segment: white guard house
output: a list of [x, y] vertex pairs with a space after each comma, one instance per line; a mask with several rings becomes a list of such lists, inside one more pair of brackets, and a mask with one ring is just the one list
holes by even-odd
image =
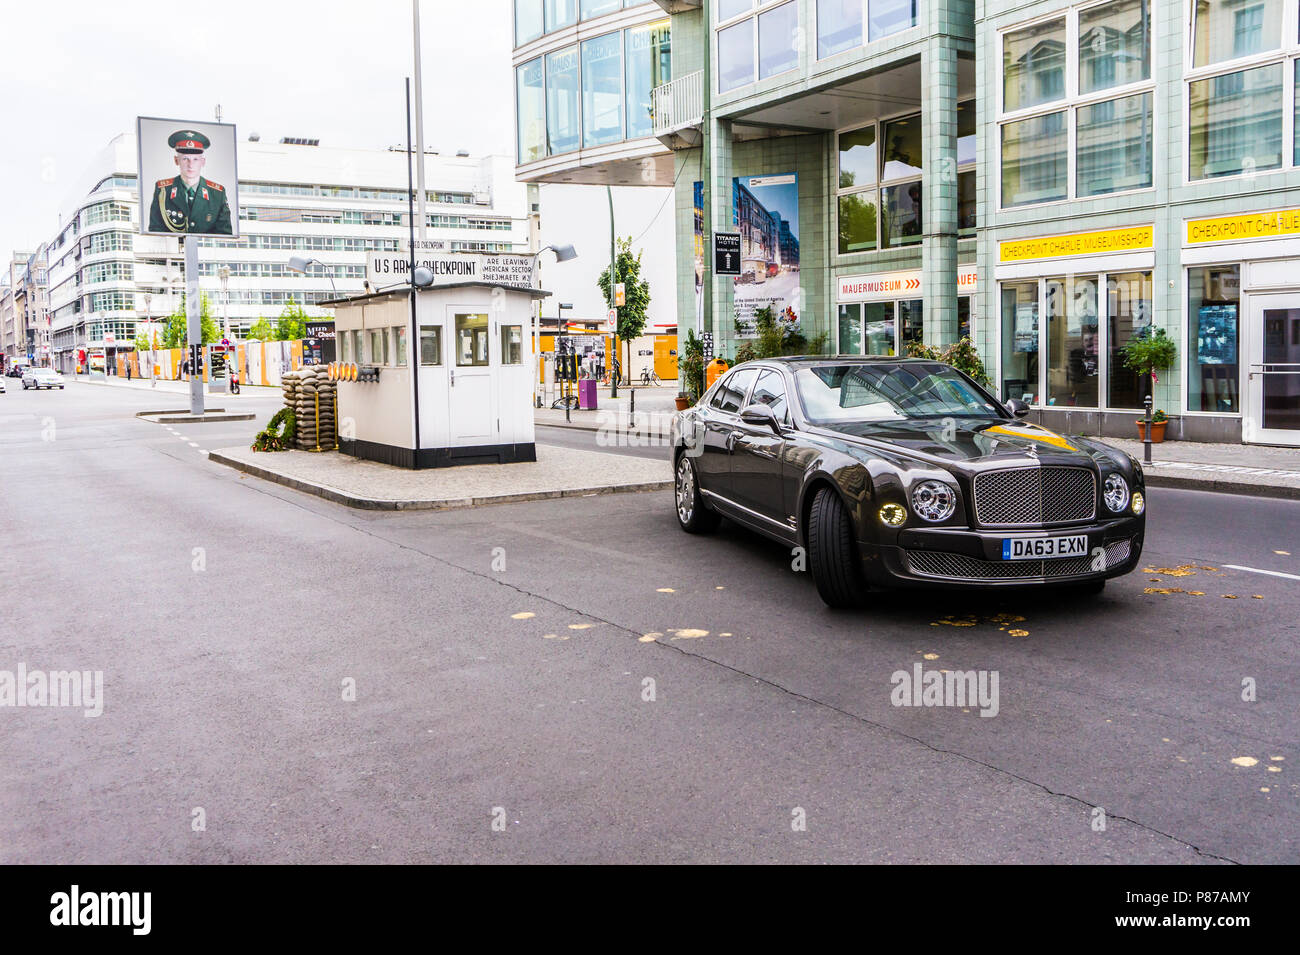
[[[356, 457], [408, 468], [430, 468], [469, 464], [535, 461], [531, 339], [533, 301], [550, 293], [516, 284], [479, 280], [459, 281], [442, 273], [431, 287], [414, 289], [410, 286], [326, 303], [335, 309], [338, 356], [344, 370], [355, 365], [358, 381], [341, 380], [338, 386], [339, 451]], [[411, 348], [413, 293], [419, 332], [418, 346]]]

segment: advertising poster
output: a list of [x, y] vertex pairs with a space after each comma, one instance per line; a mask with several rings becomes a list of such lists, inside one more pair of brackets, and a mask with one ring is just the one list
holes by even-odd
[[140, 117], [137, 122], [140, 199], [140, 231], [144, 234], [166, 235], [205, 234], [237, 237], [239, 220], [235, 125]]
[[734, 279], [734, 317], [740, 338], [755, 337], [753, 318], [755, 309], [771, 305], [778, 316], [784, 314], [798, 319], [797, 308], [799, 281], [799, 222], [797, 173], [733, 178], [732, 231], [740, 234], [740, 275]]
[[1038, 352], [1038, 304], [1030, 302], [1015, 305], [1015, 321], [1013, 335], [1013, 351], [1018, 352]]
[[703, 181], [695, 181], [693, 192], [694, 226], [695, 300], [696, 330], [702, 330], [703, 302], [704, 252], [703, 227]]
[[1235, 365], [1237, 360], [1237, 306], [1233, 304], [1202, 306], [1198, 312], [1197, 353], [1199, 365]]

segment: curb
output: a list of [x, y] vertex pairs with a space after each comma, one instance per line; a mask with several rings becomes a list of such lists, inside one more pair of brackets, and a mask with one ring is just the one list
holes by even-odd
[[328, 487], [289, 477], [253, 464], [233, 459], [211, 450], [208, 454], [209, 460], [262, 479], [356, 509], [380, 511], [425, 510], [446, 510], [491, 505], [610, 494], [668, 490], [675, 484], [672, 480], [624, 485], [608, 485], [590, 488], [506, 494], [481, 497], [422, 500], [392, 500], [355, 497]]
[[163, 412], [165, 413], [154, 413], [152, 417], [146, 415], [144, 419], [156, 423], [195, 423], [252, 420], [257, 416], [252, 413], [217, 413], [198, 416], [186, 413]]
[[1300, 500], [1300, 488], [1281, 485], [1257, 484], [1156, 474], [1146, 470], [1145, 475], [1146, 486], [1260, 497], [1265, 498]]

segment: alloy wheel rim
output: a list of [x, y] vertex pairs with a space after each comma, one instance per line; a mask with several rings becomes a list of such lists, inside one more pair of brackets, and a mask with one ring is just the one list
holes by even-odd
[[677, 472], [677, 499], [679, 519], [683, 523], [689, 522], [692, 516], [694, 491], [693, 482], [693, 475], [688, 461], [684, 455], [679, 461]]

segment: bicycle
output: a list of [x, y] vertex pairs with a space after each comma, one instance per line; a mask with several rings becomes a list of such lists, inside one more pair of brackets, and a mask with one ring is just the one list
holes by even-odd
[[662, 386], [662, 381], [652, 369], [646, 368], [642, 370], [640, 377], [640, 383], [644, 386]]

